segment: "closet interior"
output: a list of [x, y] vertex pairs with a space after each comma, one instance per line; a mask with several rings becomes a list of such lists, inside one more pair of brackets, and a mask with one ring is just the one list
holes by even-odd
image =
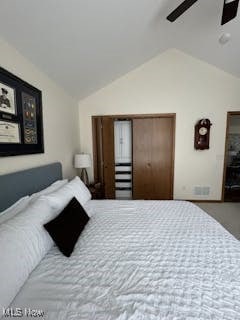
[[132, 120], [114, 120], [114, 147], [115, 177], [115, 199], [132, 199]]

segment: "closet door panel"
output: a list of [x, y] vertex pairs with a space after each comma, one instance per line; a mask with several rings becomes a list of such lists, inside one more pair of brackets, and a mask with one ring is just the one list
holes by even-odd
[[114, 150], [114, 123], [113, 119], [103, 117], [102, 120], [102, 138], [103, 164], [104, 185], [105, 197], [107, 199], [115, 199], [115, 171]]
[[99, 182], [103, 185], [104, 184], [103, 155], [103, 151], [102, 130], [102, 118], [100, 117], [96, 117], [92, 119], [93, 132], [92, 130], [93, 136], [93, 151], [94, 171], [94, 180], [95, 182]]
[[136, 119], [133, 120], [133, 199], [172, 199], [173, 167], [173, 155], [174, 133], [174, 119], [170, 117], [165, 118], [158, 118]]
[[151, 119], [133, 119], [133, 199], [151, 199], [152, 189], [151, 166], [151, 153], [149, 152], [151, 144], [151, 134], [149, 134], [149, 129], [153, 130], [151, 125], [152, 121]]

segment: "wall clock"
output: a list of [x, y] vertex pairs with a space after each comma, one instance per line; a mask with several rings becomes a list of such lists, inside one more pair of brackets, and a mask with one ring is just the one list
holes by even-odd
[[196, 150], [202, 150], [209, 149], [210, 131], [211, 125], [212, 125], [209, 119], [202, 119], [198, 121], [198, 122], [195, 126], [195, 133], [194, 142], [194, 146]]

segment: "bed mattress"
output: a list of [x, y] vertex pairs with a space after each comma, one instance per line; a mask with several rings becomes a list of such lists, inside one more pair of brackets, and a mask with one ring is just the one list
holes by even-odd
[[190, 203], [182, 201], [141, 201], [91, 200], [85, 206], [91, 218], [79, 239], [71, 258], [66, 258], [54, 246], [33, 272], [16, 297], [11, 306], [15, 308], [42, 310], [44, 315], [43, 319], [56, 320], [127, 320], [171, 320], [201, 319], [206, 320], [229, 320], [240, 319], [240, 243], [218, 223], [198, 207]]

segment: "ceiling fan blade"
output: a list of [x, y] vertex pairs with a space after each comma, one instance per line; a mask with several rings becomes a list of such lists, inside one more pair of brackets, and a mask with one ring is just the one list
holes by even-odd
[[[199, 0], [186, 0], [180, 4], [167, 18], [170, 22], [173, 22], [178, 18], [186, 11], [196, 2]], [[240, 0], [236, 0], [238, 1]]]
[[237, 15], [238, 10], [239, 0], [224, 0], [223, 14], [222, 17], [221, 25], [223, 25], [235, 18]]

